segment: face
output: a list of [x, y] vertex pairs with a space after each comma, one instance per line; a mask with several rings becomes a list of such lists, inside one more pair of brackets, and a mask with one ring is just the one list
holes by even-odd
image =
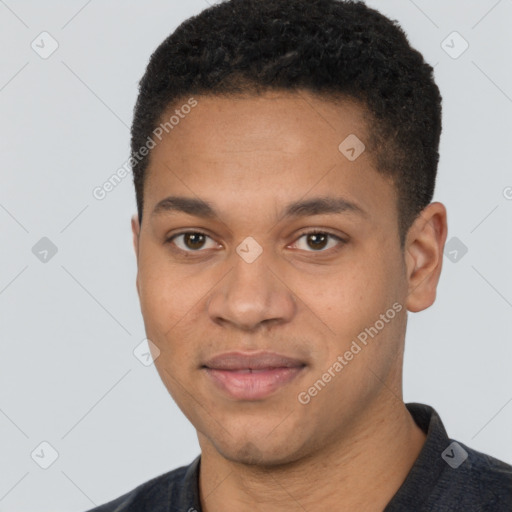
[[[235, 98], [197, 97], [197, 106], [153, 148], [145, 186], [142, 225], [131, 219], [138, 262], [137, 285], [147, 336], [154, 345], [155, 366], [172, 397], [197, 430], [201, 444], [210, 446], [227, 459], [250, 463], [256, 460], [272, 465], [307, 457], [354, 427], [359, 417], [391, 398], [389, 387], [399, 385], [407, 308], [424, 309], [433, 298], [418, 299], [421, 287], [411, 294], [411, 274], [422, 248], [412, 249], [406, 258], [399, 247], [397, 197], [392, 183], [376, 172], [369, 147], [362, 151], [354, 135], [364, 144], [368, 138], [362, 110], [355, 102], [334, 103], [309, 93], [276, 93]], [[257, 356], [270, 351], [263, 359], [240, 359], [235, 356]], [[235, 352], [222, 360], [212, 358]]]

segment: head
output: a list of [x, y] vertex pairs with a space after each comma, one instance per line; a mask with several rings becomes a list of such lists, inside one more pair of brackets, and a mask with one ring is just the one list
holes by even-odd
[[[137, 285], [147, 336], [158, 349], [155, 365], [167, 389], [198, 432], [200, 440], [228, 459], [251, 463], [257, 460], [270, 465], [293, 461], [319, 450], [344, 432], [348, 434], [367, 413], [394, 401], [401, 392], [401, 375], [407, 311], [421, 311], [434, 303], [446, 233], [446, 211], [441, 203], [431, 203], [435, 185], [441, 124], [441, 98], [430, 67], [410, 44], [398, 25], [362, 3], [331, 0], [230, 0], [214, 6], [181, 24], [155, 51], [142, 78], [132, 126], [132, 160], [138, 215], [131, 220], [138, 263]], [[214, 385], [206, 367], [212, 356], [231, 351], [254, 353], [271, 350], [300, 362], [301, 368], [290, 381], [260, 399], [238, 399]]]

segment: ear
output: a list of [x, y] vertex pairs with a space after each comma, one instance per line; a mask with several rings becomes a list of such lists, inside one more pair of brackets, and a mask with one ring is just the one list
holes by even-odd
[[439, 202], [434, 202], [425, 207], [409, 229], [404, 248], [408, 285], [408, 294], [406, 300], [406, 307], [408, 311], [417, 312], [424, 310], [431, 306], [435, 300], [437, 287], [442, 267], [444, 247], [447, 235], [447, 215], [445, 206]]
[[133, 244], [136, 256], [138, 262], [139, 245], [140, 225], [138, 220], [138, 216], [139, 215], [135, 214], [131, 217], [131, 226], [133, 237]]
[[[137, 266], [139, 261], [139, 245], [140, 225], [138, 219], [138, 215], [136, 214], [131, 217], [131, 226], [133, 237], [133, 244], [136, 256]], [[139, 278], [139, 273], [137, 270], [136, 285], [137, 292], [140, 299]]]

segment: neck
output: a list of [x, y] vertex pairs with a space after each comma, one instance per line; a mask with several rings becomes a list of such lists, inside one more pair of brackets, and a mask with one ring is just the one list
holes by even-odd
[[357, 510], [382, 511], [402, 484], [420, 452], [426, 437], [422, 430], [418, 427], [402, 401], [388, 393], [386, 401], [382, 397], [366, 410], [346, 435], [340, 436], [319, 451], [288, 464], [275, 467], [250, 466], [225, 459], [203, 435], [198, 433], [201, 450], [201, 461], [199, 482], [202, 512], [252, 512], [256, 511], [275, 512], [289, 512], [303, 509], [311, 512], [331, 509], [341, 512]]

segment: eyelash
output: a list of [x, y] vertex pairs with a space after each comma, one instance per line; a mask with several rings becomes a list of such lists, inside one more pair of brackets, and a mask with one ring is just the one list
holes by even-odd
[[[296, 242], [303, 237], [309, 235], [322, 234], [327, 235], [332, 238], [336, 239], [339, 243], [336, 247], [325, 250], [321, 250], [315, 251], [313, 250], [305, 252], [318, 253], [329, 253], [333, 251], [339, 250], [347, 241], [340, 237], [328, 231], [317, 229], [312, 229], [301, 232], [296, 239]], [[188, 234], [200, 235], [204, 235], [206, 237], [211, 238], [208, 234], [200, 231], [190, 230], [173, 234], [173, 235], [166, 239], [165, 243], [174, 245], [174, 239], [180, 236]], [[182, 253], [187, 253], [187, 254], [204, 252], [206, 251], [201, 249], [195, 250], [185, 250], [175, 246], [175, 250]]]

